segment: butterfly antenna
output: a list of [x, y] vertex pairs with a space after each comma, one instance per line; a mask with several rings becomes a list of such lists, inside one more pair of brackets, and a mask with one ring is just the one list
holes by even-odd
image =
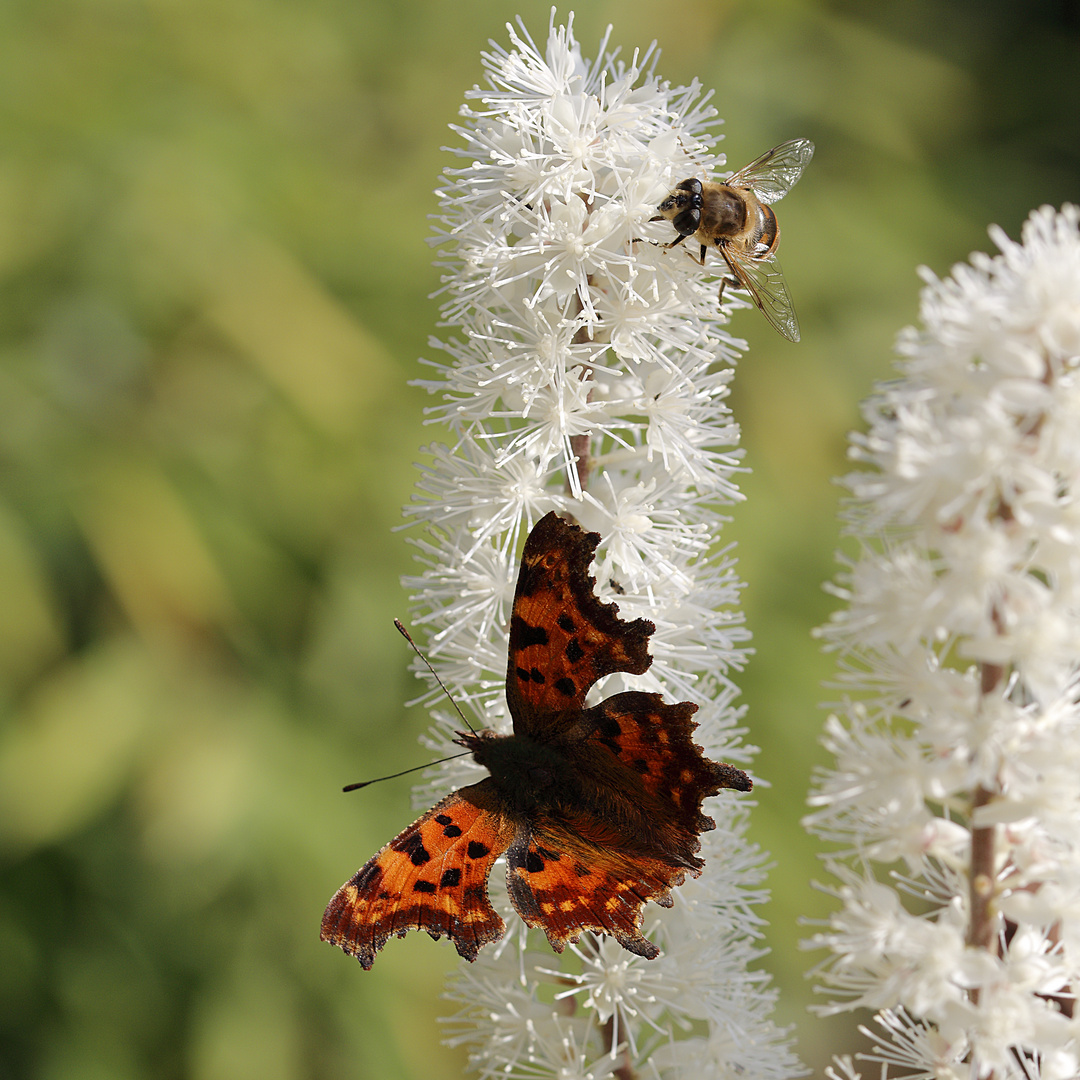
[[401, 621], [395, 618], [393, 623], [397, 629], [408, 642], [432, 675], [448, 699], [463, 722], [472, 734], [476, 735], [476, 730], [464, 714], [427, 658], [421, 651], [413, 640]]
[[468, 755], [471, 751], [465, 751], [426, 764], [413, 767], [396, 773], [366, 781], [351, 784], [342, 788], [343, 792], [348, 792], [360, 789], [375, 783], [395, 778], [438, 764], [464, 756]]

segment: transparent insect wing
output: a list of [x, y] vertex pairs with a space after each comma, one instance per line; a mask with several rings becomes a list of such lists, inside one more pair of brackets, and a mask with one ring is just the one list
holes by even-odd
[[775, 259], [757, 260], [742, 258], [733, 250], [722, 250], [722, 255], [740, 287], [746, 290], [773, 327], [792, 342], [798, 342], [801, 336], [798, 320], [779, 264]]
[[783, 198], [800, 177], [814, 153], [814, 144], [808, 139], [796, 139], [783, 143], [767, 152], [725, 181], [728, 186], [749, 188], [762, 203], [770, 204]]

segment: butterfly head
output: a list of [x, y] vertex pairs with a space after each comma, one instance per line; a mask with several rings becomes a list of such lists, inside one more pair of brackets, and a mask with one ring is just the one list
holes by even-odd
[[461, 746], [473, 753], [482, 752], [484, 745], [490, 741], [500, 737], [492, 729], [484, 729], [478, 732], [465, 732], [459, 731], [455, 732], [457, 737], [451, 741], [455, 744]]

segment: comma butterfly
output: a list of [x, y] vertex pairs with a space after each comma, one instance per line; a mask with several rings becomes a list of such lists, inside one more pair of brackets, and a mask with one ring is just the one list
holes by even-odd
[[643, 903], [672, 907], [669, 889], [701, 871], [699, 834], [716, 826], [701, 810], [703, 799], [725, 788], [750, 791], [751, 779], [738, 768], [709, 760], [692, 740], [694, 703], [666, 704], [658, 694], [627, 690], [585, 709], [585, 695], [598, 679], [613, 672], [644, 673], [652, 662], [647, 643], [656, 626], [644, 618], [628, 622], [617, 617], [617, 605], [598, 601], [588, 569], [600, 538], [551, 513], [539, 521], [525, 542], [512, 612], [506, 692], [514, 734], [460, 733], [457, 740], [491, 776], [453, 792], [408, 827], [359, 870], [332, 898], [322, 920], [321, 939], [338, 946], [368, 969], [390, 936], [421, 928], [437, 939], [446, 933], [462, 957], [473, 962], [482, 946], [499, 939], [506, 928], [487, 897], [487, 878], [496, 859], [505, 852], [510, 900], [527, 926], [543, 929], [557, 953], [587, 930], [612, 936], [627, 950], [653, 960], [661, 950], [641, 934]]

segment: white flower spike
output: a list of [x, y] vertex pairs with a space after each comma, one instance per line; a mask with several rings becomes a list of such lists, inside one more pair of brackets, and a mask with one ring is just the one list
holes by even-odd
[[[671, 230], [648, 222], [677, 179], [723, 163], [712, 151], [714, 112], [697, 84], [675, 89], [655, 76], [653, 49], [624, 63], [602, 41], [596, 60], [584, 60], [569, 21], [558, 27], [553, 16], [543, 50], [519, 27], [484, 56], [488, 86], [471, 91], [459, 126], [461, 167], [447, 170], [435, 243], [442, 251], [444, 324], [450, 328], [427, 388], [437, 399], [429, 418], [451, 429], [451, 446], [434, 447], [407, 515], [425, 531], [416, 541], [423, 572], [405, 581], [414, 599], [414, 625], [427, 628], [431, 660], [454, 695], [487, 727], [506, 732], [506, 630], [523, 537], [548, 510], [560, 510], [603, 537], [592, 568], [600, 600], [618, 602], [621, 618], [653, 620], [652, 665], [643, 675], [612, 674], [599, 697], [634, 688], [698, 703], [696, 739], [709, 756], [745, 764], [754, 751], [742, 743], [733, 677], [746, 660], [748, 636], [738, 605], [740, 585], [728, 553], [710, 554], [722, 522], [718, 508], [738, 500], [739, 432], [724, 402], [741, 343], [726, 334], [713, 283], [684, 251], [661, 249]], [[746, 970], [755, 957], [763, 854], [745, 840], [745, 806], [712, 798], [706, 808], [718, 827], [703, 837], [704, 874], [678, 891], [673, 908], [646, 907], [643, 931], [664, 950], [654, 961], [590, 937], [557, 956], [536, 932], [523, 932], [494, 873], [492, 904], [507, 917], [509, 932], [454, 975], [446, 994], [458, 1007], [447, 1028], [482, 1077], [724, 1076], [768, 1080], [802, 1074], [785, 1037], [769, 1019], [773, 998], [763, 974]], [[438, 768], [417, 796], [419, 804], [480, 777], [469, 758]], [[438, 711], [428, 744], [443, 752], [461, 721]]]
[[[876, 1010], [872, 1075], [879, 1077], [993, 1077], [998, 1080], [1075, 1077], [1080, 1066], [1080, 1022], [1074, 1003], [1080, 984], [1080, 435], [1080, 210], [1070, 206], [1033, 212], [1018, 244], [993, 229], [999, 256], [977, 255], [942, 282], [927, 272], [921, 307], [923, 327], [900, 336], [901, 378], [883, 386], [866, 407], [868, 434], [853, 437], [851, 456], [871, 468], [849, 475], [850, 529], [864, 549], [836, 590], [848, 604], [821, 633], [841, 659], [841, 679], [853, 695], [827, 723], [826, 745], [836, 758], [810, 798], [809, 829], [840, 846], [828, 859], [841, 907], [811, 944], [831, 950], [818, 975], [836, 998], [826, 1011], [864, 1007]], [[896, 863], [893, 888], [877, 881], [874, 868]], [[857, 1077], [850, 1059], [836, 1059], [836, 1076]]]

